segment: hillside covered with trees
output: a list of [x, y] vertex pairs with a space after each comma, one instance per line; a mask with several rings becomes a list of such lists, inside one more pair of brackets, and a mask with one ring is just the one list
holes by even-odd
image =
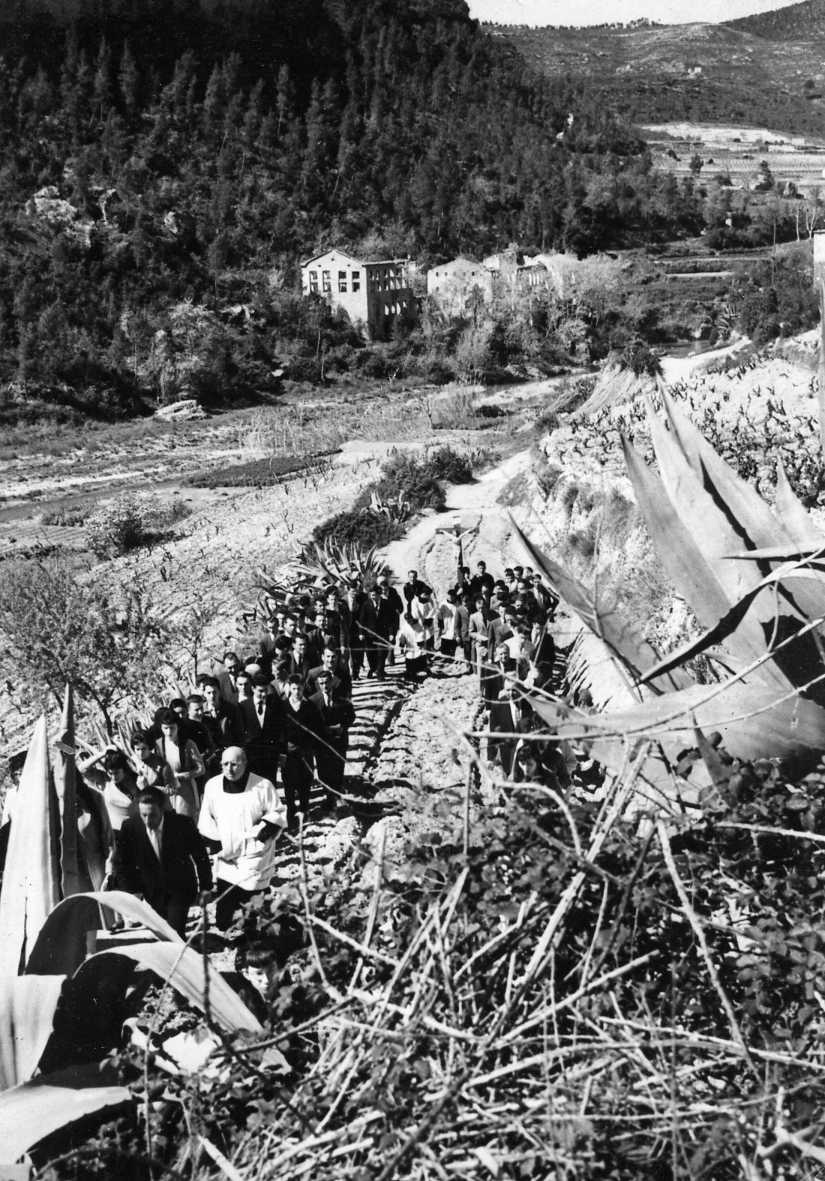
[[[20, 421], [20, 405], [67, 404], [104, 417], [137, 409], [142, 398], [168, 398], [187, 391], [216, 402], [273, 389], [282, 354], [317, 338], [322, 313], [294, 296], [298, 258], [330, 242], [371, 253], [411, 254], [423, 261], [464, 251], [476, 254], [517, 241], [527, 249], [562, 247], [582, 253], [696, 230], [699, 206], [689, 184], [679, 188], [651, 171], [642, 141], [600, 104], [577, 102], [574, 126], [566, 125], [574, 95], [568, 84], [534, 77], [513, 49], [485, 35], [459, 0], [295, 0], [275, 6], [257, 0], [150, 0], [138, 6], [122, 0], [27, 0], [0, 18], [0, 219], [0, 382]], [[178, 354], [195, 333], [201, 343], [201, 372], [181, 375]]]
[[753, 125], [809, 136], [821, 136], [825, 111], [825, 76], [822, 69], [824, 44], [822, 0], [809, 0], [738, 20], [714, 24], [701, 22], [673, 25], [602, 26], [583, 28], [488, 26], [491, 33], [513, 45], [534, 70], [552, 80], [572, 79], [586, 102], [601, 101], [606, 107], [621, 111], [624, 117], [644, 124], [682, 120]]

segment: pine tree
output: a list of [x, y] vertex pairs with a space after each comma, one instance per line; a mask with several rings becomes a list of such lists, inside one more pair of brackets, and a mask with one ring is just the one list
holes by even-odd
[[225, 105], [225, 96], [222, 71], [215, 65], [208, 81], [202, 105], [202, 112], [201, 125], [203, 134], [207, 141], [214, 143], [220, 136], [222, 121]]
[[18, 334], [16, 378], [24, 390], [36, 375], [38, 350], [36, 329], [32, 323], [18, 323], [17, 336]]
[[104, 122], [109, 109], [112, 103], [111, 58], [110, 50], [107, 41], [101, 40], [93, 78], [92, 91], [92, 100], [93, 116], [100, 125]]
[[115, 109], [111, 108], [108, 113], [101, 137], [101, 144], [106, 155], [109, 174], [116, 174], [122, 166], [127, 154], [127, 135], [124, 121]]
[[263, 79], [259, 79], [250, 93], [243, 118], [242, 133], [244, 145], [249, 149], [254, 146], [261, 128], [263, 117], [263, 100], [264, 84]]
[[295, 118], [295, 104], [294, 89], [288, 64], [283, 64], [278, 71], [276, 94], [276, 113], [277, 117], [276, 134], [279, 140], [287, 136]]
[[118, 74], [118, 88], [126, 118], [130, 122], [134, 119], [138, 110], [140, 90], [140, 78], [138, 69], [130, 48], [128, 42], [125, 41], [121, 57]]

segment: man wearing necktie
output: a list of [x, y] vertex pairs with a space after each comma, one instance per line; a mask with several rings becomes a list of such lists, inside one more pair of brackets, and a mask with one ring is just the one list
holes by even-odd
[[250, 770], [275, 784], [279, 759], [283, 749], [284, 723], [283, 704], [277, 693], [271, 692], [270, 683], [262, 673], [253, 678], [252, 697], [241, 702], [239, 708], [242, 726], [242, 745], [246, 749]]
[[303, 697], [303, 680], [295, 675], [289, 677], [287, 698], [283, 708], [284, 728], [284, 748], [285, 756], [282, 761], [282, 777], [289, 832], [298, 831], [298, 812], [302, 813], [305, 822], [309, 818], [311, 788], [314, 776], [315, 749], [321, 724], [315, 706]]
[[209, 858], [204, 844], [190, 818], [164, 810], [165, 798], [162, 792], [150, 787], [141, 792], [138, 798], [138, 816], [126, 819], [117, 834], [114, 858], [115, 875], [118, 885], [130, 892], [140, 894], [184, 938], [188, 909], [193, 905], [199, 893], [212, 890], [212, 876]]
[[333, 695], [332, 676], [330, 670], [322, 669], [316, 675], [317, 692], [309, 698], [309, 702], [316, 709], [318, 720], [315, 751], [317, 776], [325, 790], [325, 808], [334, 807], [343, 786], [349, 731], [355, 716], [351, 700]]
[[520, 740], [518, 735], [531, 733], [532, 724], [528, 704], [519, 702], [522, 692], [518, 681], [515, 661], [506, 660], [503, 669], [504, 685], [499, 698], [490, 706], [490, 734], [488, 740], [488, 760], [499, 765], [507, 778], [511, 778], [515, 770], [514, 764], [516, 751]]
[[237, 685], [237, 677], [241, 667], [239, 658], [235, 652], [226, 652], [224, 656], [224, 668], [218, 675], [218, 681], [223, 700], [235, 706], [239, 700]]

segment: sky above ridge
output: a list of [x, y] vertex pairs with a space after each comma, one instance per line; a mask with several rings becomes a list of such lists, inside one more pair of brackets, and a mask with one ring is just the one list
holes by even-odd
[[611, 22], [627, 22], [644, 17], [664, 24], [703, 21], [718, 22], [787, 6], [777, 0], [574, 0], [468, 0], [471, 15], [477, 19], [505, 24], [550, 25], [572, 25], [581, 26]]

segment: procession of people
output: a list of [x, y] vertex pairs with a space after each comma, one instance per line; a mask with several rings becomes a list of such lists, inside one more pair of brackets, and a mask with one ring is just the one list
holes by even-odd
[[277, 850], [316, 815], [332, 812], [345, 802], [345, 778], [350, 732], [354, 722], [353, 684], [361, 680], [383, 681], [392, 664], [409, 684], [444, 672], [473, 674], [478, 687], [482, 726], [490, 730], [485, 755], [498, 775], [513, 782], [532, 780], [564, 792], [569, 780], [568, 763], [556, 744], [541, 736], [541, 724], [530, 706], [531, 695], [548, 689], [554, 676], [555, 647], [551, 630], [557, 598], [534, 570], [514, 565], [495, 578], [481, 560], [474, 569], [459, 564], [456, 581], [439, 595], [412, 569], [397, 588], [388, 569], [379, 571], [367, 586], [355, 570], [337, 583], [331, 578], [298, 582], [273, 601], [257, 642], [247, 652], [227, 651], [214, 658], [212, 671], [199, 675], [189, 693], [158, 706], [150, 723], [132, 732], [127, 749], [92, 750], [78, 762], [83, 799], [97, 794], [104, 833], [97, 833], [100, 888], [121, 888], [141, 895], [183, 936], [189, 911], [199, 897], [216, 897], [216, 926], [223, 932], [231, 926], [241, 904], [272, 880]]

